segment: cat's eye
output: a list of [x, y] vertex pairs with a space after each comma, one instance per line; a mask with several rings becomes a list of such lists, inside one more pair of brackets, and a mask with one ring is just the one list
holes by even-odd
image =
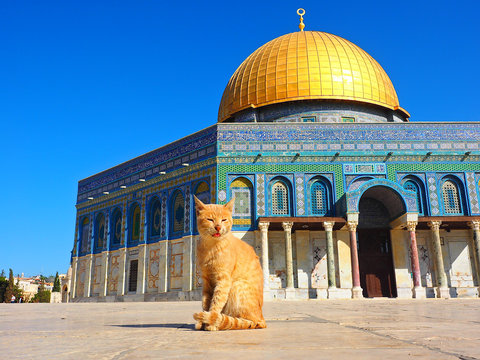
[[227, 219], [222, 219], [222, 223], [223, 222], [227, 221]]
[[214, 222], [214, 220], [209, 218], [207, 220], [211, 222]]

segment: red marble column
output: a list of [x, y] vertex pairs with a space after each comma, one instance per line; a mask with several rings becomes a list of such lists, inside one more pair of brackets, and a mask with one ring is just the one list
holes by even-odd
[[414, 287], [416, 288], [421, 287], [421, 275], [418, 254], [418, 252], [415, 229], [418, 222], [410, 221], [407, 224], [408, 230], [410, 234], [410, 240], [411, 260], [411, 264], [413, 275]]
[[356, 232], [357, 222], [349, 221], [347, 224], [350, 234], [350, 244], [351, 256], [352, 278], [353, 288], [354, 290], [361, 289], [360, 284], [359, 265], [357, 245], [357, 241]]

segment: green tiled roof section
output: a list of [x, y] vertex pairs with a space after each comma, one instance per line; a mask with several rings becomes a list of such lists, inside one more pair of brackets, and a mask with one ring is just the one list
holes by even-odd
[[236, 164], [218, 164], [218, 180], [219, 190], [226, 190], [226, 173], [232, 173], [239, 174], [246, 173], [282, 173], [286, 172], [293, 173], [291, 172], [318, 173], [334, 173], [335, 181], [335, 190], [337, 199], [339, 199], [344, 193], [342, 174], [342, 164], [274, 164], [271, 163], [267, 164], [254, 164], [250, 165]]
[[387, 177], [389, 180], [396, 181], [396, 172], [446, 172], [450, 173], [454, 172], [475, 171], [480, 171], [480, 163], [467, 162], [465, 163], [402, 163], [397, 163], [387, 164]]

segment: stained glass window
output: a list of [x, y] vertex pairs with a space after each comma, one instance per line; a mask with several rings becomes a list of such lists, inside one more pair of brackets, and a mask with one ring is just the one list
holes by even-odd
[[446, 180], [443, 184], [442, 188], [443, 196], [444, 207], [445, 213], [450, 214], [458, 214], [462, 213], [461, 204], [459, 193], [457, 186], [454, 182], [450, 180]]
[[326, 185], [319, 181], [316, 181], [312, 186], [311, 191], [311, 195], [312, 213], [315, 215], [324, 215], [328, 212], [327, 193]]
[[104, 215], [102, 213], [98, 214], [96, 220], [95, 239], [96, 249], [101, 249], [104, 247], [105, 241], [105, 219]]
[[205, 204], [209, 204], [210, 202], [210, 190], [208, 185], [206, 182], [202, 181], [197, 187], [195, 191], [195, 196]]
[[149, 220], [150, 222], [150, 236], [154, 237], [160, 235], [161, 225], [161, 203], [159, 199], [155, 198], [151, 205], [150, 212]]
[[136, 204], [132, 207], [131, 212], [131, 224], [130, 228], [131, 234], [130, 233], [131, 241], [134, 242], [138, 242], [140, 234], [140, 207]]
[[279, 181], [275, 183], [272, 187], [272, 214], [277, 215], [288, 215], [289, 212], [288, 190], [286, 185]]
[[112, 218], [111, 233], [112, 241], [112, 245], [119, 245], [121, 241], [122, 227], [122, 215], [120, 210], [116, 209], [113, 213]]
[[88, 252], [89, 246], [90, 226], [90, 222], [88, 218], [87, 217], [82, 221], [81, 232], [81, 253], [85, 253]]
[[231, 196], [235, 198], [235, 202], [233, 212], [233, 221], [234, 225], [243, 226], [251, 226], [252, 222], [252, 196], [253, 188], [252, 184], [248, 179], [244, 178], [237, 178], [232, 182], [230, 186], [231, 192]]
[[173, 200], [173, 204], [172, 209], [173, 207], [172, 220], [172, 227], [173, 233], [176, 233], [183, 232], [184, 228], [185, 207], [184, 206], [184, 198], [181, 192], [178, 191], [174, 197]]
[[413, 181], [409, 180], [404, 183], [403, 187], [407, 190], [412, 191], [416, 193], [416, 199], [418, 212], [423, 215], [423, 211], [422, 196], [421, 191], [418, 185]]

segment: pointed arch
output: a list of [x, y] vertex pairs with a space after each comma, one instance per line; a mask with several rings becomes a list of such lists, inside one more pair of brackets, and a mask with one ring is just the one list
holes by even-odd
[[250, 180], [246, 178], [241, 176], [232, 181], [230, 185], [230, 198], [235, 198], [233, 213], [233, 225], [240, 227], [246, 227], [250, 228], [253, 223], [253, 185]]
[[325, 178], [321, 176], [316, 176], [309, 181], [308, 192], [308, 197], [309, 211], [311, 215], [316, 216], [320, 216], [331, 215], [333, 207], [332, 204], [332, 188], [330, 182]]
[[[201, 180], [201, 181], [197, 183], [194, 187], [194, 195], [201, 201], [205, 204], [210, 204], [211, 202], [211, 197], [210, 188], [206, 180]], [[193, 228], [193, 232], [194, 234], [198, 234], [197, 222], [197, 218], [195, 208], [196, 207], [193, 196], [191, 199], [192, 203], [190, 208], [192, 209]]]
[[135, 202], [130, 207], [128, 223], [128, 241], [129, 245], [134, 245], [138, 243], [140, 239], [140, 217], [141, 213], [139, 204]]
[[171, 238], [180, 237], [182, 236], [184, 231], [185, 213], [185, 200], [183, 193], [178, 189], [174, 191], [172, 197], [171, 195], [169, 218], [170, 219], [169, 224], [170, 231], [169, 232]]
[[416, 176], [412, 175], [408, 175], [402, 179], [402, 184], [403, 188], [416, 194], [416, 200], [417, 208], [419, 215], [424, 216], [428, 216], [429, 213], [428, 208], [425, 188], [423, 182]]
[[467, 215], [468, 211], [466, 204], [465, 191], [462, 182], [456, 176], [448, 175], [441, 179], [441, 199], [443, 207], [443, 213], [446, 215]]
[[87, 216], [82, 219], [81, 223], [80, 240], [80, 256], [84, 255], [89, 252], [90, 230], [90, 220], [88, 216]]
[[159, 238], [161, 233], [161, 216], [162, 208], [161, 201], [158, 196], [154, 196], [150, 201], [150, 204], [147, 218], [148, 230], [148, 236], [149, 240]]
[[120, 246], [122, 237], [122, 212], [120, 208], [115, 208], [112, 213], [111, 217], [110, 226], [110, 249], [112, 250], [117, 248]]
[[269, 185], [269, 207], [271, 215], [276, 216], [293, 216], [292, 205], [292, 195], [291, 186], [288, 180], [283, 177], [277, 177], [272, 179]]
[[95, 220], [94, 236], [95, 242], [94, 240], [95, 245], [94, 248], [96, 252], [102, 251], [105, 245], [106, 235], [106, 226], [105, 217], [102, 211], [98, 213]]

